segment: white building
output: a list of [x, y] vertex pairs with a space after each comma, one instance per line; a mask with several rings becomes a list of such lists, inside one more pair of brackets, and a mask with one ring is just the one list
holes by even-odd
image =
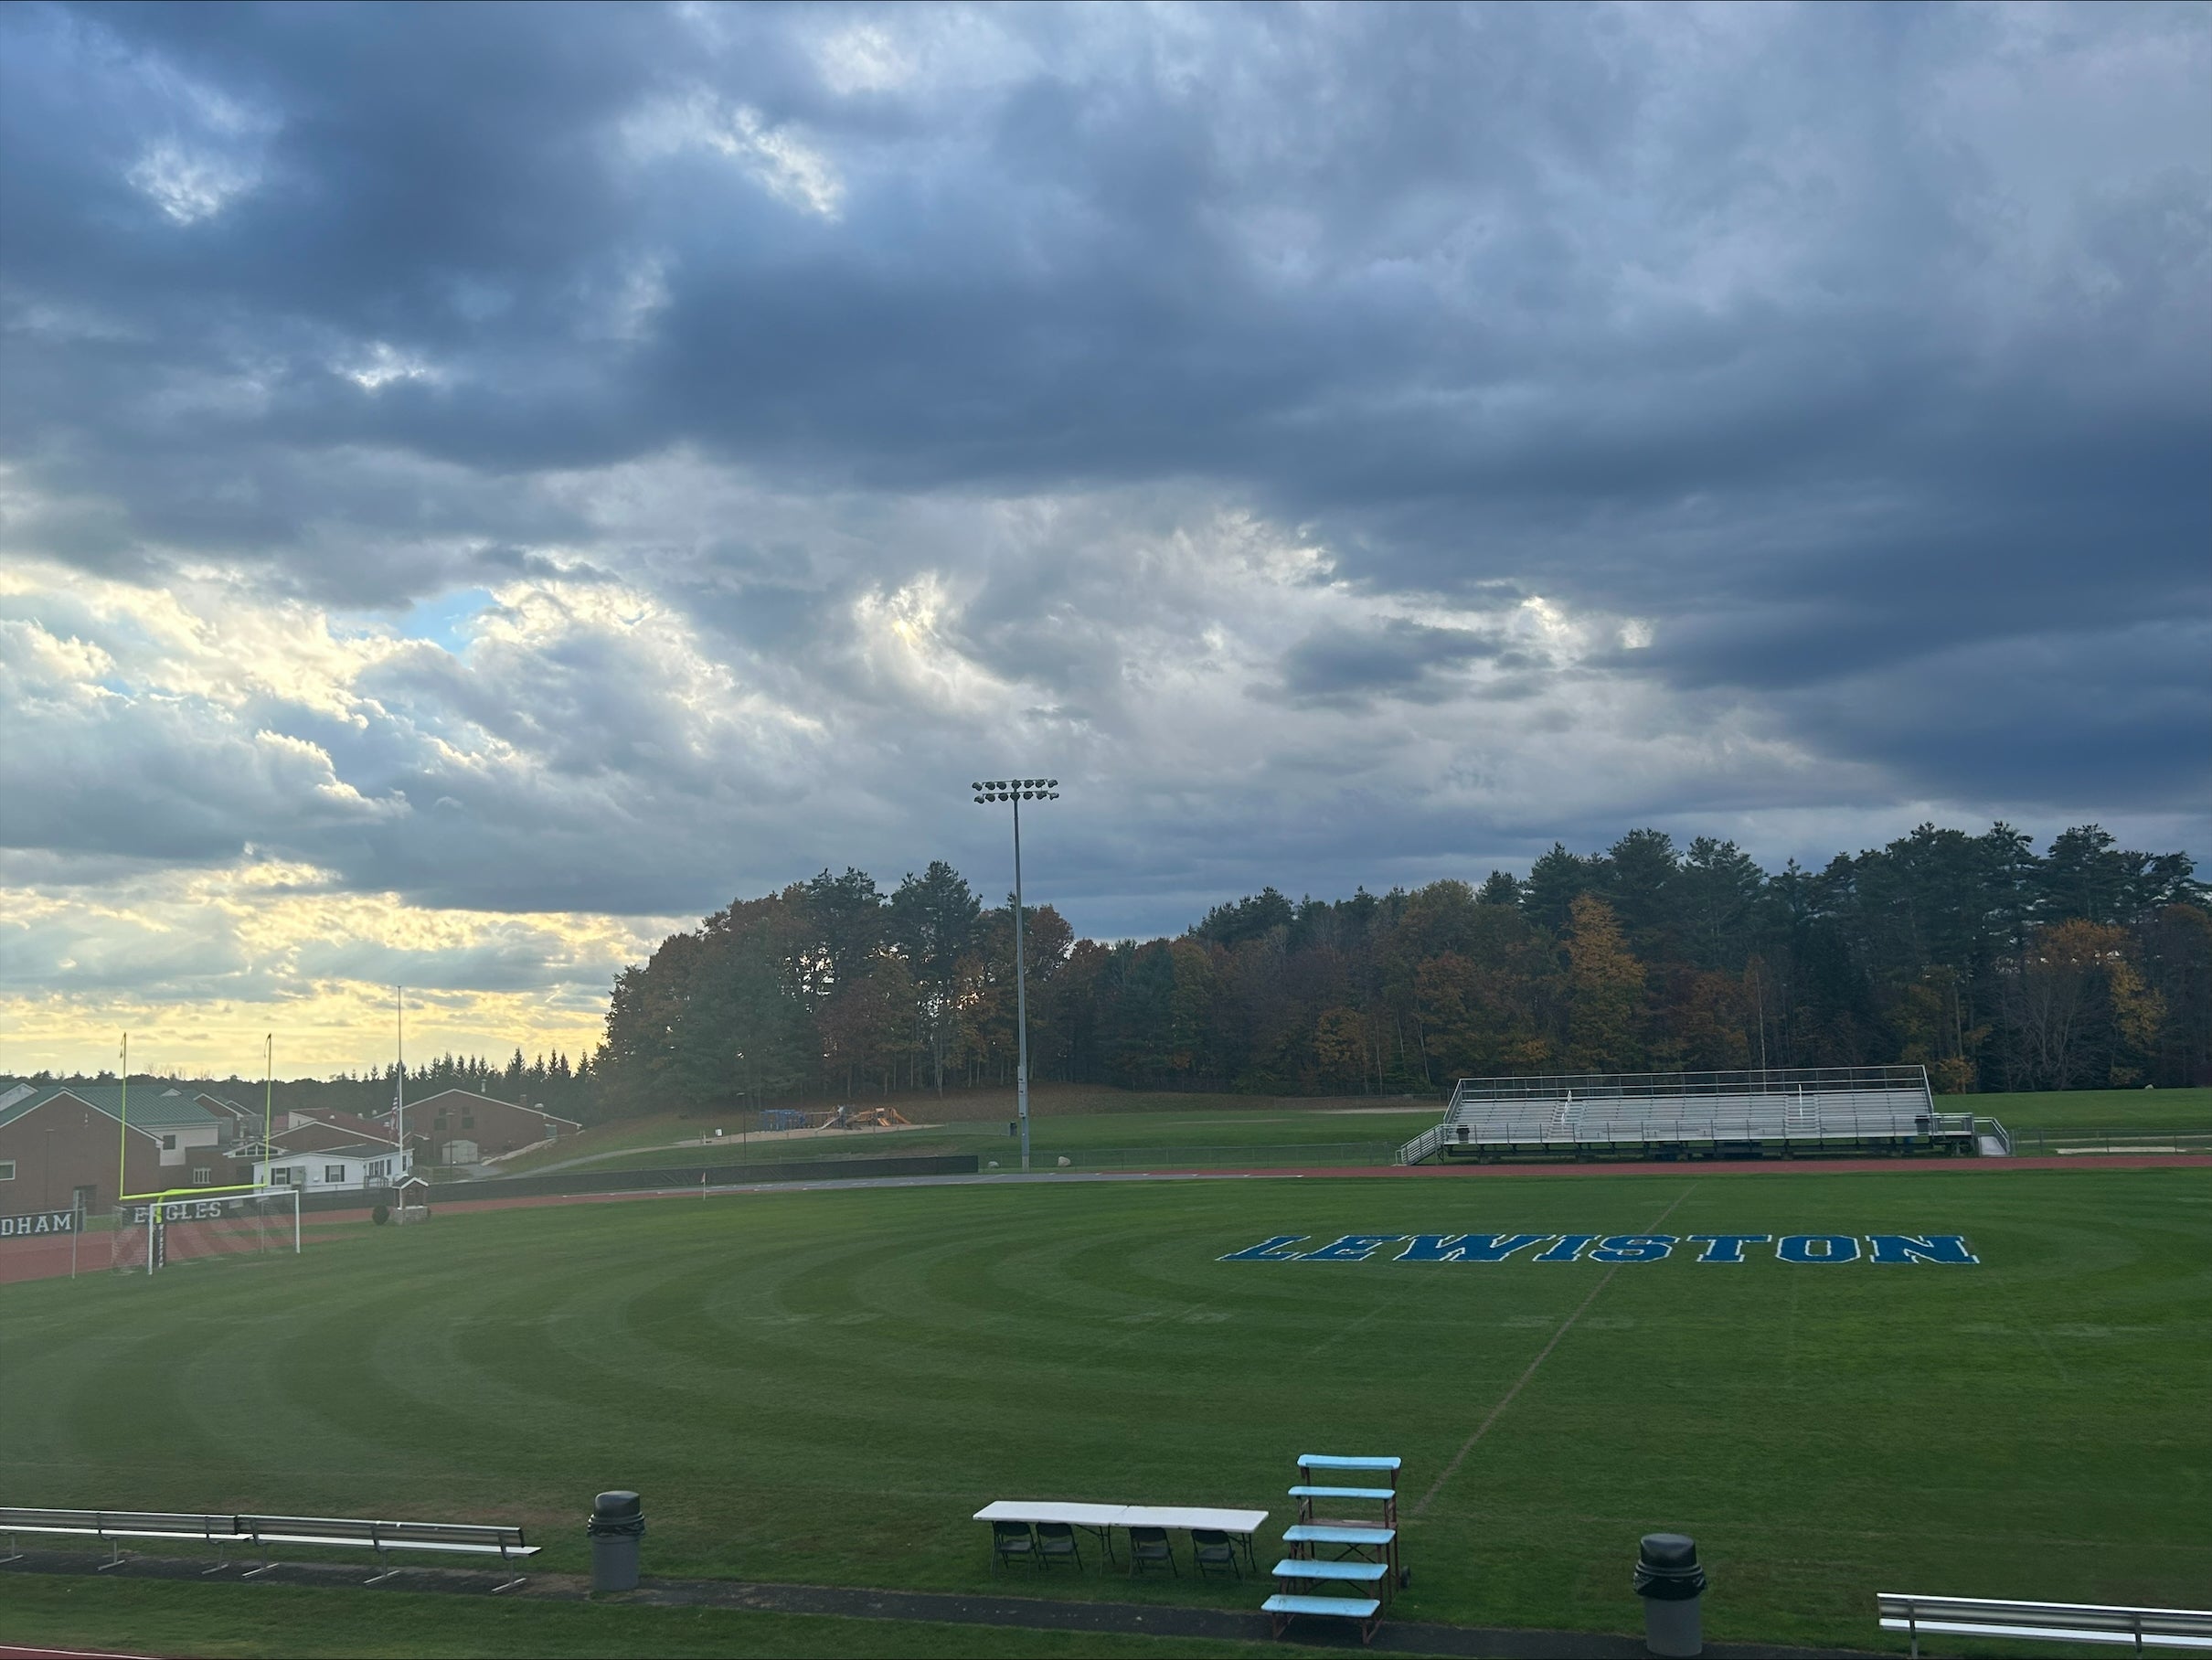
[[392, 1186], [411, 1172], [412, 1149], [396, 1149], [388, 1144], [373, 1144], [303, 1152], [277, 1151], [274, 1155], [257, 1158], [254, 1168], [257, 1185], [296, 1187], [305, 1191], [356, 1190]]

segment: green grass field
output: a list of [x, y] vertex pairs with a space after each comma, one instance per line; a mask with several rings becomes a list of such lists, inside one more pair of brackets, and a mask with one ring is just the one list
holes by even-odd
[[[1271, 1098], [1051, 1085], [1033, 1092], [1033, 1141], [1039, 1150], [1049, 1136], [1055, 1155], [1090, 1149], [1180, 1146], [1260, 1147], [1279, 1139], [1396, 1145], [1438, 1119], [1441, 1101], [1392, 1098]], [[748, 1156], [810, 1158], [937, 1151], [976, 1152], [996, 1157], [1013, 1144], [1005, 1128], [1016, 1112], [1012, 1091], [988, 1090], [896, 1097], [890, 1103], [924, 1129], [865, 1131], [790, 1138], [754, 1136]], [[740, 1119], [660, 1114], [593, 1125], [584, 1134], [512, 1156], [497, 1166], [503, 1174], [523, 1175], [586, 1159], [598, 1168], [718, 1163], [737, 1157]], [[676, 1144], [712, 1135], [718, 1125], [725, 1131], [724, 1144], [705, 1147]]]
[[[1715, 1575], [1710, 1634], [1878, 1647], [1869, 1601], [1878, 1588], [2186, 1605], [2211, 1584], [2212, 1173], [2195, 1170], [1286, 1180], [925, 1187], [653, 1201], [445, 1216], [426, 1229], [320, 1229], [303, 1258], [0, 1288], [0, 1397], [10, 1403], [0, 1460], [14, 1503], [514, 1518], [540, 1529], [549, 1569], [583, 1566], [580, 1517], [599, 1488], [634, 1485], [648, 1500], [650, 1571], [960, 1591], [992, 1585], [975, 1507], [999, 1495], [1249, 1505], [1285, 1516], [1292, 1455], [1303, 1450], [1395, 1452], [1407, 1459], [1407, 1618], [1576, 1629], [1632, 1629], [1639, 1615], [1622, 1589], [1637, 1535], [1664, 1526], [1696, 1535]], [[1980, 1267], [1656, 1263], [1598, 1264], [1224, 1263], [1216, 1259], [1271, 1233], [1544, 1232], [1963, 1232]], [[1037, 1593], [1256, 1606], [1258, 1589], [1060, 1576]], [[1553, 1339], [1549, 1356], [1423, 1509], [1413, 1508]], [[756, 1652], [719, 1637], [697, 1652]]]
[[[1438, 1114], [1290, 1109], [1271, 1112], [1104, 1114], [1033, 1119], [1032, 1159], [1052, 1166], [1063, 1155], [1077, 1168], [1118, 1168], [1175, 1161], [1200, 1165], [1269, 1163], [1387, 1164], [1403, 1142], [1436, 1122]], [[578, 1170], [645, 1168], [722, 1168], [741, 1164], [966, 1152], [1012, 1167], [1018, 1164], [1019, 1142], [996, 1122], [795, 1137], [728, 1135], [712, 1146], [640, 1148], [611, 1152], [571, 1167]]]
[[[1398, 1145], [1439, 1120], [1440, 1104], [1354, 1099], [1310, 1101], [1067, 1090], [1039, 1091], [1032, 1127], [1033, 1157], [1050, 1166], [1063, 1155], [1078, 1168], [1133, 1168], [1177, 1162], [1201, 1166], [1254, 1163], [1353, 1165], [1390, 1163]], [[713, 1122], [669, 1115], [598, 1126], [583, 1136], [502, 1164], [503, 1173], [521, 1175], [559, 1165], [573, 1169], [717, 1168], [748, 1162], [968, 1152], [1013, 1166], [1019, 1144], [1005, 1133], [1012, 1093], [978, 1091], [935, 1103], [928, 1097], [900, 1100], [901, 1111], [935, 1127], [796, 1137], [739, 1137], [734, 1117], [721, 1144], [702, 1147], [668, 1144], [712, 1133]], [[2192, 1134], [2194, 1144], [2212, 1145], [2212, 1090], [2085, 1091], [1941, 1098], [1939, 1107], [1994, 1117], [2023, 1136], [2023, 1152], [2047, 1151], [2079, 1138], [2138, 1132]]]

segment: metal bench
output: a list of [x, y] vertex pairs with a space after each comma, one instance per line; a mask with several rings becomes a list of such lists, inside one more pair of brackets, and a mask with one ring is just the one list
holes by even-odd
[[209, 1573], [227, 1566], [226, 1547], [248, 1541], [238, 1530], [236, 1516], [177, 1513], [89, 1511], [35, 1507], [0, 1507], [0, 1530], [8, 1534], [8, 1553], [0, 1561], [14, 1561], [22, 1556], [16, 1535], [27, 1533], [94, 1538], [109, 1542], [112, 1556], [102, 1570], [124, 1560], [122, 1541], [128, 1539], [169, 1539], [217, 1544], [219, 1559]]
[[[239, 1516], [239, 1527], [262, 1551], [265, 1565], [244, 1577], [269, 1570], [266, 1548], [274, 1543], [374, 1550], [382, 1568], [387, 1553], [394, 1549], [495, 1556], [503, 1561], [528, 1559], [540, 1548], [526, 1543], [520, 1527], [287, 1516]], [[400, 1570], [395, 1568], [383, 1570], [364, 1583], [375, 1584]]]
[[[404, 1522], [343, 1518], [0, 1507], [0, 1530], [9, 1537], [10, 1561], [20, 1556], [16, 1535], [39, 1534], [97, 1538], [111, 1543], [110, 1568], [124, 1560], [123, 1539], [166, 1539], [216, 1544], [218, 1559], [207, 1573], [227, 1567], [229, 1546], [251, 1548], [262, 1558], [262, 1565], [241, 1577], [253, 1577], [274, 1568], [268, 1547], [287, 1544], [372, 1550], [382, 1570], [364, 1583], [376, 1584], [400, 1570], [385, 1567], [388, 1551], [409, 1550], [495, 1556], [503, 1561], [527, 1559], [541, 1548], [526, 1543], [522, 1527], [496, 1525]], [[524, 1582], [518, 1578], [497, 1589], [505, 1590]]]
[[1363, 1645], [1369, 1644], [1379, 1624], [1380, 1601], [1371, 1598], [1327, 1597], [1280, 1593], [1268, 1597], [1261, 1609], [1271, 1616], [1272, 1634], [1279, 1639], [1295, 1616], [1331, 1617], [1357, 1622]]
[[1882, 1629], [1909, 1633], [1911, 1655], [1918, 1656], [1920, 1633], [2128, 1645], [2140, 1654], [2148, 1647], [2212, 1651], [2212, 1611], [2158, 1609], [1880, 1592], [1877, 1596], [1878, 1623]]

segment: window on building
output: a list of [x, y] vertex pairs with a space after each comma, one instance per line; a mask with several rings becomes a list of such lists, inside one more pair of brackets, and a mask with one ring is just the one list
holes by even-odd
[[343, 1184], [346, 1179], [346, 1167], [342, 1165], [325, 1165], [324, 1180], [327, 1184]]
[[389, 1175], [390, 1160], [375, 1160], [367, 1166], [367, 1174], [372, 1177], [382, 1177]]
[[461, 1128], [467, 1129], [474, 1127], [474, 1118], [473, 1113], [463, 1112], [461, 1119]]
[[435, 1124], [436, 1129], [443, 1130], [449, 1127], [449, 1115], [446, 1111], [441, 1110], [436, 1116]]
[[204, 1186], [212, 1185], [212, 1168], [206, 1166], [192, 1167], [190, 1179], [191, 1185]]
[[161, 1148], [165, 1151], [175, 1150], [177, 1144], [177, 1136], [174, 1133], [167, 1133], [161, 1137]]
[[16, 1177], [16, 1165], [15, 1161], [0, 1161], [0, 1181], [13, 1181]]

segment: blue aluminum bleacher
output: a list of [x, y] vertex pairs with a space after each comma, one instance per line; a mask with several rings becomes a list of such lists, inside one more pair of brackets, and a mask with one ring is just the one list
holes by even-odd
[[1388, 1565], [1383, 1562], [1354, 1561], [1324, 1561], [1316, 1559], [1290, 1558], [1280, 1560], [1271, 1571], [1279, 1579], [1316, 1581], [1328, 1580], [1350, 1583], [1379, 1584], [1388, 1574]]
[[1403, 1461], [1397, 1457], [1369, 1457], [1311, 1454], [1301, 1454], [1296, 1461], [1301, 1470], [1377, 1471], [1398, 1472]]
[[1396, 1529], [1388, 1527], [1345, 1525], [1297, 1525], [1285, 1529], [1282, 1538], [1287, 1545], [1337, 1545], [1358, 1548], [1386, 1548], [1396, 1541]]
[[[1285, 1554], [1272, 1568], [1280, 1591], [1264, 1604], [1279, 1638], [1295, 1615], [1308, 1615], [1356, 1621], [1364, 1644], [1371, 1640], [1388, 1600], [1409, 1578], [1399, 1565], [1397, 1506], [1401, 1459], [1392, 1456], [1302, 1453], [1296, 1462], [1299, 1483], [1287, 1490], [1297, 1505], [1296, 1522], [1283, 1532]], [[1315, 1501], [1380, 1505], [1380, 1516], [1373, 1523], [1353, 1516], [1315, 1515]], [[1357, 1479], [1360, 1475], [1387, 1478], [1388, 1485], [1334, 1485], [1327, 1477]], [[1380, 1595], [1315, 1596], [1311, 1591], [1337, 1586], [1354, 1593], [1373, 1591]], [[1321, 1560], [1315, 1547], [1336, 1546], [1335, 1559]]]
[[1272, 1633], [1279, 1639], [1295, 1616], [1313, 1616], [1352, 1620], [1358, 1623], [1363, 1645], [1368, 1644], [1379, 1623], [1380, 1601], [1371, 1598], [1319, 1597], [1278, 1592], [1266, 1599], [1261, 1611], [1271, 1615]]

